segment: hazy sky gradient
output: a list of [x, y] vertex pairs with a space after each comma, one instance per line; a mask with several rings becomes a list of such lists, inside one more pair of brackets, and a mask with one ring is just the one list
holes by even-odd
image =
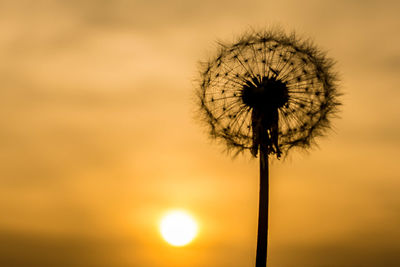
[[[399, 1], [288, 1], [223, 1], [68, 0], [62, 1], [2, 0], [0, 4], [0, 130], [0, 265], [6, 267], [45, 266], [86, 267], [249, 267], [254, 265], [258, 202], [258, 162], [245, 155], [232, 159], [223, 153], [224, 147], [210, 142], [204, 129], [195, 120], [193, 94], [197, 72], [197, 62], [212, 56], [217, 40], [229, 41], [251, 27], [260, 28], [277, 25], [311, 38], [338, 62], [336, 67], [340, 74], [343, 105], [340, 119], [334, 120], [334, 131], [326, 138], [318, 140], [319, 146], [308, 153], [293, 153], [288, 159], [273, 162], [271, 169], [270, 267], [349, 267], [398, 266], [400, 262], [400, 170], [398, 153], [400, 148], [400, 36]], [[157, 227], [161, 215], [170, 208], [186, 208], [200, 221], [200, 233], [196, 241], [187, 247], [178, 249], [170, 247], [160, 238]]]

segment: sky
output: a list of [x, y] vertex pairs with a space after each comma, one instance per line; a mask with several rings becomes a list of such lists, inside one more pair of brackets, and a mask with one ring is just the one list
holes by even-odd
[[[295, 151], [285, 160], [272, 160], [270, 168], [270, 227], [268, 267], [349, 267], [398, 266], [400, 262], [400, 166], [398, 161], [400, 148], [400, 70], [399, 1], [355, 0], [256, 1], [110, 0], [1, 0], [0, 5], [0, 212], [0, 265], [6, 267], [65, 267], [241, 267], [254, 266], [257, 227], [258, 193], [258, 161], [246, 153], [235, 158], [225, 152], [223, 145], [209, 140], [206, 129], [196, 121], [196, 106], [193, 98], [198, 76], [198, 62], [213, 56], [218, 40], [229, 41], [252, 28], [262, 29], [275, 26], [311, 39], [336, 61], [335, 69], [339, 72], [343, 106], [328, 136], [317, 140], [319, 146], [307, 151]], [[164, 213], [175, 208], [188, 210], [199, 222], [199, 235], [189, 246], [179, 248], [171, 247], [160, 237], [158, 225]]]

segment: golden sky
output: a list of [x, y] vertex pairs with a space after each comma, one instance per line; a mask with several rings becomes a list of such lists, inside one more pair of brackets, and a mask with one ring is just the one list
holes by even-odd
[[[0, 266], [9, 267], [110, 267], [249, 267], [254, 265], [257, 221], [258, 187], [258, 162], [246, 154], [233, 159], [223, 151], [225, 147], [209, 141], [205, 129], [195, 121], [193, 96], [198, 61], [212, 55], [218, 39], [228, 41], [251, 27], [259, 28], [276, 25], [311, 38], [334, 59], [341, 78], [340, 87], [344, 93], [341, 119], [334, 120], [334, 129], [327, 137], [318, 140], [319, 147], [306, 152], [294, 153], [288, 159], [273, 162], [271, 168], [271, 207], [269, 261], [271, 267], [307, 266], [312, 267], [347, 267], [398, 266], [400, 262], [400, 167], [399, 162], [400, 140], [400, 34], [400, 1], [356, 0], [255, 1], [121, 0], [1, 0], [0, 5], [0, 211]], [[186, 247], [175, 248], [162, 241], [157, 227], [163, 212], [174, 208], [185, 208], [199, 220], [200, 232], [195, 241]]]

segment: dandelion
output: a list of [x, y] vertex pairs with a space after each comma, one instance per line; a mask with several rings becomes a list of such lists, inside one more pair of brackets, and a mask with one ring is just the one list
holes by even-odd
[[336, 113], [340, 104], [338, 99], [339, 95], [336, 86], [337, 77], [333, 71], [333, 61], [320, 52], [311, 42], [298, 39], [294, 34], [288, 36], [279, 31], [264, 31], [246, 34], [233, 44], [226, 44], [220, 43], [218, 52], [212, 59], [201, 64], [200, 77], [200, 84], [197, 91], [200, 112], [210, 131], [210, 135], [216, 139], [225, 142], [229, 150], [239, 152], [249, 150], [254, 157], [260, 156], [260, 187], [258, 233], [257, 242], [256, 267], [265, 267], [267, 262], [269, 182], [268, 163], [270, 155], [279, 158], [293, 148], [307, 148], [313, 144], [315, 137], [323, 135], [330, 126], [330, 120]]

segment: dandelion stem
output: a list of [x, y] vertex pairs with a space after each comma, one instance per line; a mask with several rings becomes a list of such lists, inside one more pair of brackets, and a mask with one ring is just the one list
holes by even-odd
[[268, 233], [268, 226], [269, 192], [269, 181], [268, 158], [268, 149], [265, 145], [260, 145], [259, 153], [260, 161], [260, 183], [259, 206], [258, 229], [257, 243], [256, 262], [256, 267], [266, 267], [267, 261], [267, 255]]

